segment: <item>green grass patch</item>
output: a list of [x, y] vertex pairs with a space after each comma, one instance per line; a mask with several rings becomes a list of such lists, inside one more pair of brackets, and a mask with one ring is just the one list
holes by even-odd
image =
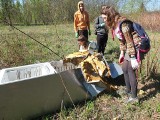
[[[22, 65], [31, 64], [38, 62], [46, 62], [54, 60], [59, 60], [63, 57], [71, 53], [78, 51], [77, 41], [74, 35], [73, 24], [63, 24], [61, 25], [35, 26], [15, 26], [19, 29], [25, 33], [25, 34], [18, 31], [7, 26], [0, 26], [0, 44], [1, 42], [0, 51], [0, 55], [1, 59], [0, 68], [10, 67]], [[154, 116], [160, 113], [160, 105], [159, 101], [160, 97], [159, 90], [155, 88], [155, 93], [150, 93], [152, 95], [145, 96], [141, 104], [132, 106], [130, 105], [125, 105], [121, 102], [123, 97], [122, 98], [118, 97], [111, 93], [111, 94], [106, 93], [98, 97], [94, 100], [88, 101], [84, 104], [76, 105], [76, 108], [63, 108], [60, 113], [55, 113], [51, 115], [44, 116], [39, 119], [44, 120], [50, 120], [54, 119], [69, 120], [76, 120], [74, 119], [83, 120], [108, 120], [113, 119], [117, 120], [124, 119], [129, 120], [144, 119], [159, 118]], [[158, 82], [160, 75], [160, 69], [158, 69], [160, 64], [159, 55], [160, 57], [160, 47], [159, 49], [160, 40], [159, 42], [160, 34], [147, 31], [150, 37], [151, 41], [151, 50], [146, 56], [139, 71], [139, 84], [142, 80], [144, 85], [146, 83], [149, 81], [155, 82], [157, 80]], [[112, 40], [110, 34], [109, 37], [106, 48], [105, 53], [105, 57], [107, 61], [114, 62], [118, 62], [119, 52], [119, 43], [118, 39]], [[94, 33], [93, 23], [91, 26], [92, 35], [89, 38], [89, 40], [96, 41], [96, 37]], [[30, 38], [31, 37], [48, 47], [47, 48], [38, 43]], [[147, 88], [145, 93], [149, 93], [149, 87], [147, 92]], [[52, 53], [48, 48], [54, 51]], [[153, 88], [156, 86], [152, 86]]]

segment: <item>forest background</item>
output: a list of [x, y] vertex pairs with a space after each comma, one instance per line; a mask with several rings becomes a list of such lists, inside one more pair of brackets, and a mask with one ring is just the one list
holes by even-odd
[[[69, 23], [73, 22], [73, 19], [74, 13], [77, 9], [77, 4], [79, 0], [0, 0], [0, 16], [1, 24], [6, 25], [10, 24], [10, 25], [14, 24], [15, 25], [47, 25], [65, 23]], [[124, 14], [128, 16], [132, 16], [132, 19], [137, 21], [137, 22], [147, 22], [143, 24], [145, 25], [144, 26], [149, 28], [151, 27], [158, 28], [157, 24], [151, 22], [155, 22], [153, 15], [158, 16], [160, 8], [160, 1], [158, 0], [84, 0], [86, 9], [89, 13], [91, 22], [93, 22], [96, 16], [100, 15], [100, 7], [105, 4], [108, 5], [112, 5], [116, 7], [119, 12]], [[141, 15], [141, 13], [147, 13], [147, 16], [145, 17], [145, 21], [144, 20], [144, 15]], [[150, 16], [149, 18], [147, 17]]]

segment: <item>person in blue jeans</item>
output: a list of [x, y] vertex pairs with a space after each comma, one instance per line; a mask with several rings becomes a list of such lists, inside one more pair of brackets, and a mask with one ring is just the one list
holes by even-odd
[[97, 36], [97, 41], [98, 53], [102, 53], [104, 55], [105, 48], [108, 40], [108, 28], [105, 23], [107, 19], [106, 16], [105, 14], [104, 16], [103, 10], [105, 6], [102, 6], [101, 9], [101, 15], [96, 18], [95, 21], [95, 27], [94, 25], [95, 29], [95, 33]]

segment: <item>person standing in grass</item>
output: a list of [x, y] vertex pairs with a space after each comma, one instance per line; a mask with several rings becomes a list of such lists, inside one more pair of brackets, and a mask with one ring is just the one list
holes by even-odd
[[122, 65], [122, 70], [123, 70], [126, 87], [126, 89], [125, 91], [128, 95], [129, 96], [126, 102], [127, 103], [135, 103], [139, 102], [139, 100], [137, 96], [137, 80], [135, 71], [136, 71], [137, 68], [138, 70], [139, 64], [137, 60], [137, 52], [135, 46], [140, 42], [140, 38], [136, 37], [137, 36], [138, 36], [133, 29], [132, 22], [126, 18], [122, 16], [116, 11], [114, 7], [110, 6], [106, 6], [103, 12], [106, 15], [107, 19], [106, 23], [112, 30], [114, 34], [112, 34], [114, 39], [114, 35], [116, 35], [120, 42], [120, 50], [119, 63], [123, 64]]
[[84, 4], [84, 2], [83, 1], [79, 1], [78, 4], [78, 11], [75, 12], [74, 17], [74, 25], [75, 37], [78, 38], [78, 36], [82, 34], [83, 35], [88, 39], [88, 34], [91, 35], [90, 26], [90, 24], [89, 15], [87, 11], [85, 11]]
[[107, 19], [106, 15], [103, 14], [103, 10], [105, 7], [106, 6], [102, 6], [101, 9], [101, 15], [96, 18], [95, 21], [95, 27], [94, 25], [95, 29], [95, 35], [97, 35], [97, 41], [98, 53], [102, 53], [104, 55], [105, 48], [107, 43], [108, 37], [108, 29], [105, 23]]

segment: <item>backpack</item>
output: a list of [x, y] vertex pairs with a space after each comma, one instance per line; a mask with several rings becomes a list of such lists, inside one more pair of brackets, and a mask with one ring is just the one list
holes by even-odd
[[[151, 46], [150, 45], [150, 39], [145, 31], [141, 25], [137, 23], [133, 22], [131, 22], [134, 30], [135, 31], [139, 34], [138, 35], [141, 39], [140, 45], [137, 47], [136, 48], [137, 51], [144, 54], [148, 53], [148, 51], [149, 51]], [[122, 21], [119, 25], [120, 29], [121, 27], [121, 26], [123, 22]]]

